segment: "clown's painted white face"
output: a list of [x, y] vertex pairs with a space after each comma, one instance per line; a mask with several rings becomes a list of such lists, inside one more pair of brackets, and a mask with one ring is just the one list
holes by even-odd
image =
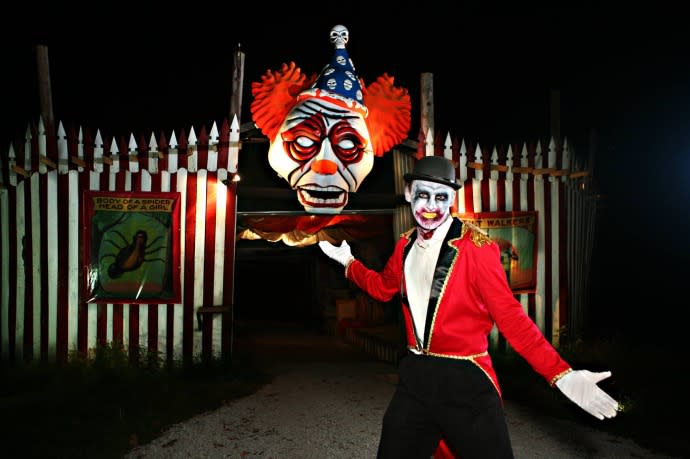
[[413, 180], [405, 189], [405, 199], [410, 203], [414, 219], [423, 230], [432, 231], [444, 223], [451, 213], [451, 207], [455, 198], [455, 190], [450, 186], [434, 182], [421, 180]]
[[309, 98], [297, 104], [287, 115], [269, 149], [268, 158], [270, 166], [296, 190], [298, 199], [307, 212], [322, 214], [339, 214], [347, 204], [349, 192], [355, 192], [372, 169], [374, 160], [370, 136], [363, 117], [360, 113], [345, 108], [323, 99]]

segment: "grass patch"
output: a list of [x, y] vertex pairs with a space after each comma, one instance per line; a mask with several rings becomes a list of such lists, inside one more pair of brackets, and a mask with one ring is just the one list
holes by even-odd
[[269, 381], [270, 377], [246, 361], [223, 362], [215, 361], [186, 364], [165, 365], [154, 356], [144, 356], [140, 361], [132, 362], [123, 350], [105, 347], [98, 350], [94, 359], [89, 360], [73, 357], [65, 365], [35, 364], [24, 364], [2, 369], [0, 380], [0, 433], [4, 445], [14, 445], [15, 457], [30, 458], [120, 458], [131, 448], [139, 444], [148, 443], [169, 427], [196, 415], [219, 407], [229, 401], [252, 393]]

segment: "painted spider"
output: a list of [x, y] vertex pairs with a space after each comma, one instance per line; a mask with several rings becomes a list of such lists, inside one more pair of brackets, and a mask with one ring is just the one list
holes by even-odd
[[156, 261], [167, 262], [165, 258], [147, 258], [147, 256], [159, 251], [168, 248], [164, 245], [152, 249], [152, 246], [165, 237], [161, 236], [156, 237], [151, 243], [147, 245], [148, 236], [146, 231], [138, 229], [132, 238], [132, 242], [129, 245], [127, 240], [120, 232], [113, 230], [108, 234], [116, 234], [122, 241], [124, 245], [119, 245], [110, 239], [104, 239], [103, 243], [108, 243], [118, 249], [117, 254], [108, 254], [101, 257], [100, 262], [102, 263], [104, 259], [114, 258], [113, 263], [108, 268], [108, 275], [112, 278], [119, 278], [123, 273], [135, 270], [141, 266], [144, 262]]

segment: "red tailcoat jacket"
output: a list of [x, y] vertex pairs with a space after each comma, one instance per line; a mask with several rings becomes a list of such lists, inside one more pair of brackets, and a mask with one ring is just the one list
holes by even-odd
[[400, 292], [408, 346], [425, 354], [445, 358], [469, 360], [485, 373], [501, 396], [500, 388], [488, 351], [488, 336], [495, 324], [512, 348], [522, 356], [536, 372], [546, 379], [551, 385], [571, 368], [544, 337], [538, 327], [525, 313], [509, 287], [497, 245], [476, 228], [454, 218], [441, 248], [433, 277], [424, 335], [416, 339], [411, 312], [407, 300], [404, 273], [404, 262], [416, 237], [416, 230], [411, 230], [401, 236], [383, 270], [379, 272], [369, 269], [357, 260], [349, 264], [345, 273], [348, 278], [375, 299], [385, 302]]

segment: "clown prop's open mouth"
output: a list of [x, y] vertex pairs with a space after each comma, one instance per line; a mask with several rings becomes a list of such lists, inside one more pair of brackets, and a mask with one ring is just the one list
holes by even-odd
[[302, 205], [317, 208], [321, 207], [324, 208], [336, 208], [343, 207], [347, 204], [348, 194], [345, 190], [334, 186], [324, 187], [313, 185], [305, 185], [296, 188], [299, 200]]

